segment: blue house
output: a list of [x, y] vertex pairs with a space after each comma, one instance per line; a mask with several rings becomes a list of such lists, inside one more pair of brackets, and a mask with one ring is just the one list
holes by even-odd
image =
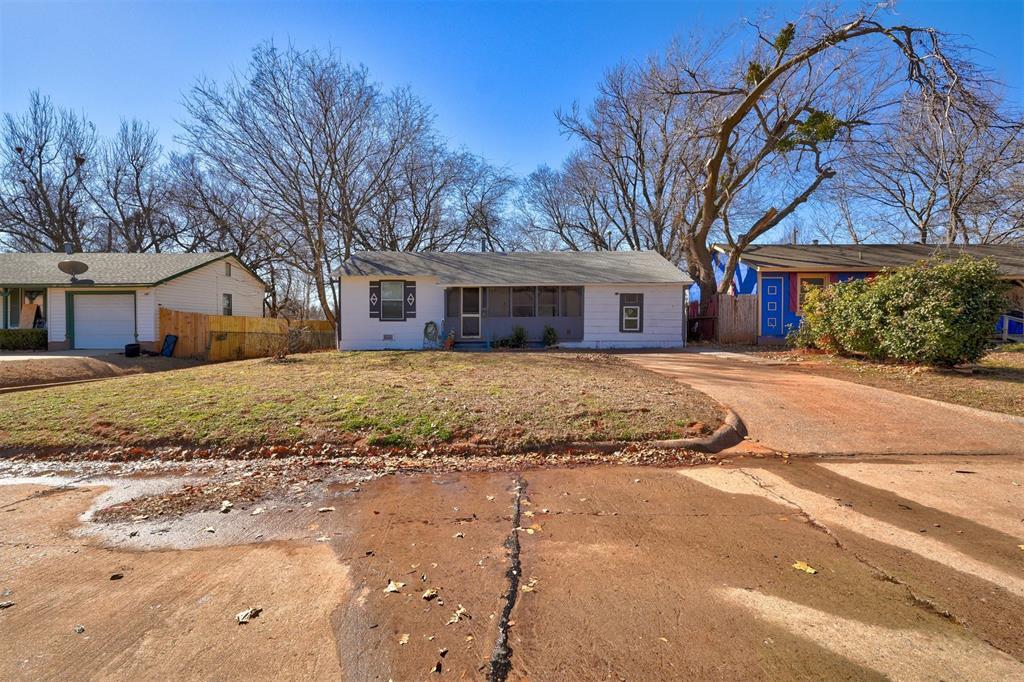
[[[1024, 246], [972, 245], [949, 247], [917, 244], [899, 245], [895, 244], [805, 245], [753, 245], [744, 249], [734, 279], [733, 288], [735, 295], [750, 294], [758, 296], [758, 343], [780, 343], [790, 331], [800, 325], [802, 303], [808, 290], [854, 279], [868, 278], [887, 268], [906, 266], [939, 253], [955, 255], [963, 253], [977, 258], [988, 257], [996, 261], [1003, 277], [1014, 284], [1010, 296], [1012, 303], [1007, 317], [1000, 321], [1000, 332], [1005, 328], [1008, 336], [1024, 335], [1024, 323], [1019, 321], [1024, 314]], [[725, 263], [731, 248], [727, 245], [714, 245], [714, 265], [719, 278], [724, 277]]]

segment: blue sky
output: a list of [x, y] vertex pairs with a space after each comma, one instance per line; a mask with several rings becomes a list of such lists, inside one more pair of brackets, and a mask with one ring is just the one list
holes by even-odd
[[[0, 112], [22, 111], [31, 89], [40, 89], [57, 103], [86, 113], [104, 134], [114, 131], [120, 118], [138, 117], [157, 126], [166, 145], [173, 145], [182, 94], [201, 73], [218, 80], [245, 66], [252, 46], [267, 39], [303, 47], [334, 47], [349, 61], [365, 63], [375, 79], [387, 86], [408, 85], [435, 110], [439, 129], [457, 146], [463, 146], [523, 175], [542, 163], [557, 165], [571, 146], [559, 132], [552, 112], [575, 101], [588, 102], [603, 72], [621, 60], [634, 60], [664, 48], [673, 37], [703, 26], [716, 31], [767, 10], [782, 18], [800, 12], [803, 2], [522, 2], [324, 3], [302, 2], [252, 3], [216, 2], [19, 2], [0, 0]], [[1015, 101], [1024, 103], [1024, 0], [906, 0], [896, 5], [900, 22], [933, 25], [942, 30], [962, 34], [979, 50], [977, 59], [1007, 83]]]

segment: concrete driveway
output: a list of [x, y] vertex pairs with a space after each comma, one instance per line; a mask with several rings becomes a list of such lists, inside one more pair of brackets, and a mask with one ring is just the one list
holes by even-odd
[[622, 356], [639, 366], [672, 377], [695, 388], [734, 410], [745, 423], [750, 437], [775, 450], [795, 454], [1024, 454], [1024, 419], [926, 399], [831, 378], [790, 371], [772, 363], [745, 358], [734, 353], [702, 352], [673, 353], [627, 354]]

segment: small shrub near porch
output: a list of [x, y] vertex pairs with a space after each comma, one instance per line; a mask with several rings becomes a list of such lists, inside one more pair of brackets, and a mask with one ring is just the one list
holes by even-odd
[[47, 350], [47, 331], [44, 329], [6, 329], [0, 331], [0, 350], [9, 351], [40, 350]]
[[839, 355], [862, 355], [871, 359], [941, 366], [948, 366], [977, 361], [984, 354], [1000, 314], [1006, 309], [1006, 283], [999, 279], [995, 261], [964, 256], [952, 261], [937, 258], [906, 267], [885, 271], [872, 280], [847, 282], [807, 293], [801, 327], [790, 335], [792, 345], [817, 348]]

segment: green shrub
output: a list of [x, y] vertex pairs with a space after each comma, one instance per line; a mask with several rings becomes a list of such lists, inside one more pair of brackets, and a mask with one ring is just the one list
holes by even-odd
[[26, 350], [46, 350], [48, 346], [47, 341], [47, 331], [43, 329], [8, 329], [6, 330], [0, 330], [0, 350], [11, 350], [15, 351]]
[[551, 325], [546, 325], [544, 328], [542, 339], [545, 346], [550, 347], [557, 345], [559, 340], [556, 330]]
[[953, 261], [935, 258], [906, 267], [885, 271], [871, 281], [853, 281], [806, 293], [801, 328], [789, 336], [793, 345], [819, 348], [831, 353], [867, 355], [871, 359], [948, 366], [979, 360], [984, 352], [999, 316], [1006, 307], [1007, 284], [998, 278], [998, 270], [995, 261], [964, 256]]
[[522, 326], [516, 325], [513, 329], [509, 342], [510, 347], [517, 348], [522, 348], [526, 346], [527, 338], [526, 330]]

